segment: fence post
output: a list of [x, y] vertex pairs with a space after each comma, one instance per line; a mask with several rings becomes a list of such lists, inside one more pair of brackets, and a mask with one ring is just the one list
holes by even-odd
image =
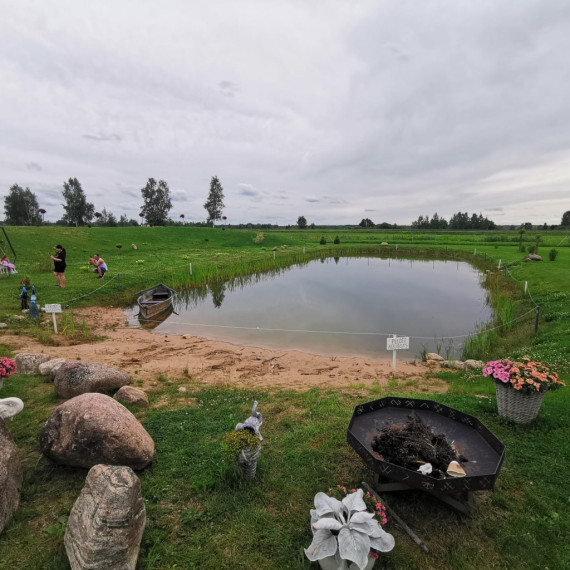
[[508, 273], [507, 266], [506, 267], [505, 265], [504, 270], [505, 277], [508, 277]]
[[539, 320], [540, 312], [540, 306], [538, 306], [537, 309], [535, 324], [535, 335], [538, 331]]

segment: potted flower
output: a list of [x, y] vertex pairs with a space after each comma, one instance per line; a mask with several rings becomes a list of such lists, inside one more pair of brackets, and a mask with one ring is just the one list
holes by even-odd
[[374, 495], [364, 494], [362, 489], [352, 489], [350, 494], [346, 488], [339, 485], [335, 488], [330, 488], [327, 494], [320, 492], [314, 498], [315, 509], [310, 511], [313, 540], [311, 544], [304, 552], [310, 561], [318, 561], [323, 570], [370, 570], [378, 557], [377, 552], [390, 552], [394, 546], [394, 537], [382, 529], [382, 525], [386, 523], [385, 509]]
[[521, 363], [505, 359], [488, 362], [483, 369], [483, 376], [490, 377], [495, 383], [497, 398], [499, 416], [524, 424], [529, 423], [537, 417], [539, 411], [546, 392], [554, 390], [566, 385], [558, 379], [558, 375], [540, 362], [533, 362], [526, 356]]
[[226, 433], [222, 442], [222, 447], [226, 457], [240, 468], [246, 478], [254, 478], [257, 467], [257, 461], [261, 451], [261, 443], [259, 437], [248, 429], [236, 430]]
[[6, 357], [0, 357], [0, 388], [1, 388], [4, 380], [12, 375], [16, 370], [16, 366], [15, 361]]

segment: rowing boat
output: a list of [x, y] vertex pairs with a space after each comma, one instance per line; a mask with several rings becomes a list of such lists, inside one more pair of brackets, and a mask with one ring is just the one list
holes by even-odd
[[137, 302], [139, 309], [139, 318], [147, 319], [152, 319], [172, 309], [172, 297], [175, 292], [174, 290], [163, 284], [159, 284], [149, 289], [139, 293], [143, 293], [138, 297]]

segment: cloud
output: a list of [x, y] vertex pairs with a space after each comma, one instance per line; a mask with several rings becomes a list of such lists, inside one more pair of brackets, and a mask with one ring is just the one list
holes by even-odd
[[26, 164], [26, 169], [33, 172], [41, 172], [42, 170], [42, 166], [35, 162], [29, 162], [27, 163]]
[[238, 186], [238, 194], [243, 195], [241, 196], [260, 198], [261, 194], [253, 185], [246, 183], [240, 183]]
[[99, 142], [111, 142], [109, 141], [119, 142], [123, 140], [119, 134], [115, 133], [107, 133], [105, 134], [100, 134], [96, 135], [92, 134], [83, 134], [83, 138]]
[[[172, 195], [177, 207], [202, 214], [211, 176], [220, 176], [234, 222], [295, 221], [302, 207], [315, 223], [358, 223], [363, 211], [382, 212], [382, 217], [402, 225], [435, 212], [447, 218], [457, 211], [503, 213], [509, 220], [557, 223], [566, 209], [570, 175], [570, 75], [562, 73], [570, 48], [570, 3], [559, 0], [525, 0], [516, 3], [458, 2], [445, 4], [432, 0], [421, 3], [365, 0], [354, 3], [228, 1], [205, 4], [166, 2], [158, 11], [153, 3], [115, 0], [114, 5], [53, 0], [49, 3], [15, 3], [0, 21], [0, 72], [4, 80], [0, 112], [0, 189], [17, 183], [34, 191], [42, 203], [54, 197], [43, 191], [78, 176], [90, 201], [96, 199], [108, 209], [136, 217], [142, 201], [140, 191], [150, 174], [165, 179], [171, 188], [187, 190]], [[47, 219], [61, 217], [54, 209]]]

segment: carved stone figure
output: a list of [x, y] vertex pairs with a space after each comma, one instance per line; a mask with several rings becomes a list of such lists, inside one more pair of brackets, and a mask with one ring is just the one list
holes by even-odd
[[262, 414], [257, 411], [258, 402], [255, 400], [252, 410], [251, 416], [246, 419], [243, 423], [237, 423], [235, 430], [238, 431], [248, 429], [254, 433], [258, 437], [261, 442], [263, 439], [259, 431], [259, 428], [262, 424]]

